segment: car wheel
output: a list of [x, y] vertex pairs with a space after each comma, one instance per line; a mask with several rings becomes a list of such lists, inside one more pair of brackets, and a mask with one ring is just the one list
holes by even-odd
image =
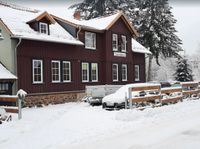
[[114, 109], [117, 110], [118, 108], [118, 103], [114, 103]]
[[106, 103], [103, 103], [102, 106], [103, 109], [106, 108]]

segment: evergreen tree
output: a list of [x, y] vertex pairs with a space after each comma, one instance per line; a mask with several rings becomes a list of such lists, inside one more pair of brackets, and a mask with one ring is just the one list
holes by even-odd
[[176, 71], [174, 75], [175, 76], [175, 80], [183, 82], [189, 81], [193, 81], [193, 79], [192, 70], [191, 70], [189, 65], [187, 61], [187, 59], [179, 58], [181, 59], [178, 59], [177, 63], [177, 67]]
[[[90, 19], [111, 14], [115, 11], [118, 10], [124, 11], [132, 8], [135, 8], [135, 3], [132, 2], [135, 0], [85, 0], [81, 3], [77, 4], [71, 6], [70, 8], [76, 8], [76, 10], [81, 10], [82, 15], [81, 13], [82, 19], [88, 20], [89, 19]], [[131, 3], [131, 5], [127, 5]], [[128, 10], [130, 11], [132, 10]]]
[[158, 58], [161, 54], [166, 57], [179, 57], [178, 52], [182, 50], [181, 46], [181, 41], [175, 33], [177, 32], [174, 26], [175, 26], [176, 21], [173, 16], [171, 12], [172, 7], [170, 7], [167, 0], [84, 0], [83, 3], [78, 4], [71, 7], [76, 7], [77, 10], [81, 10], [83, 19], [89, 19], [113, 13], [113, 11], [118, 10], [122, 10], [129, 18], [133, 25], [139, 33], [139, 37], [137, 39], [141, 44], [147, 48], [152, 52], [152, 56], [150, 56], [149, 61], [148, 79], [147, 80], [151, 81], [151, 68], [153, 56], [155, 58], [158, 65], [159, 63]]

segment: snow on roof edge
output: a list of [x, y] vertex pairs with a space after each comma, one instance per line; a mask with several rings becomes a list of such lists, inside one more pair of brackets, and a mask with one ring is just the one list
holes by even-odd
[[149, 50], [142, 45], [134, 39], [132, 37], [132, 51], [136, 53], [141, 53], [148, 54], [152, 54]]
[[37, 41], [50, 42], [55, 43], [59, 43], [71, 45], [84, 45], [82, 42], [77, 40], [76, 42], [74, 41], [64, 41], [63, 39], [63, 41], [52, 39], [53, 40], [49, 39], [42, 39], [30, 37], [20, 36], [15, 35], [11, 36], [11, 38], [15, 38], [20, 39], [18, 38], [24, 39]]
[[0, 73], [1, 71], [0, 76], [0, 80], [3, 79], [8, 80], [6, 79], [11, 80], [9, 79], [14, 80], [19, 79], [13, 74], [0, 62]]

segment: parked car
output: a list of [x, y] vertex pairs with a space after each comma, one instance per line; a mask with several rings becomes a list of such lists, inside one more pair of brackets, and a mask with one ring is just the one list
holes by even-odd
[[[115, 93], [105, 96], [102, 100], [102, 108], [109, 109], [118, 109], [125, 108], [125, 104], [126, 100], [128, 97], [128, 92], [129, 88], [134, 87], [147, 86], [152, 85], [156, 85], [153, 83], [154, 84], [150, 83], [135, 83], [133, 84], [129, 84], [125, 85], [118, 89]], [[136, 92], [132, 92], [132, 97], [140, 97], [149, 96], [151, 94], [156, 94], [156, 95], [160, 93], [156, 91], [134, 91]]]
[[102, 97], [94, 97], [90, 96], [86, 96], [82, 98], [82, 101], [86, 102], [93, 106], [97, 105], [101, 105], [102, 103]]
[[[131, 86], [129, 85], [125, 85], [121, 87], [114, 93], [106, 96], [102, 99], [102, 108], [109, 109], [120, 109], [125, 107], [125, 97], [128, 96], [128, 89]], [[125, 95], [126, 93], [127, 95]]]

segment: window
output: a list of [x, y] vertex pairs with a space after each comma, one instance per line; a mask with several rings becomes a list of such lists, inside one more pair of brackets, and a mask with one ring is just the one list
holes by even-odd
[[40, 21], [39, 25], [40, 33], [47, 34], [48, 34], [48, 25], [45, 23], [41, 23]]
[[118, 81], [118, 64], [113, 64], [112, 69], [112, 75], [113, 81]]
[[126, 44], [127, 40], [126, 42], [126, 36], [123, 36], [122, 34], [121, 39], [122, 39], [121, 46], [121, 50], [122, 52], [126, 52]]
[[63, 82], [71, 82], [71, 63], [68, 61], [63, 61], [62, 69], [63, 71]]
[[8, 91], [9, 89], [9, 84], [7, 83], [0, 83], [0, 92], [3, 91]]
[[122, 64], [122, 81], [127, 81], [127, 64]]
[[91, 78], [92, 82], [98, 82], [98, 64], [96, 63], [92, 63], [91, 66]]
[[116, 34], [112, 34], [112, 43], [113, 51], [118, 51], [118, 35]]
[[33, 76], [33, 83], [43, 83], [43, 61], [41, 60], [33, 60], [32, 64]]
[[60, 61], [52, 61], [51, 63], [51, 67], [52, 71], [51, 74], [52, 72], [52, 82], [55, 83], [60, 82]]
[[89, 32], [85, 32], [85, 48], [92, 49], [96, 49], [96, 34], [94, 33]]
[[135, 81], [140, 81], [140, 70], [139, 65], [135, 65]]
[[89, 63], [82, 63], [82, 82], [89, 82]]

